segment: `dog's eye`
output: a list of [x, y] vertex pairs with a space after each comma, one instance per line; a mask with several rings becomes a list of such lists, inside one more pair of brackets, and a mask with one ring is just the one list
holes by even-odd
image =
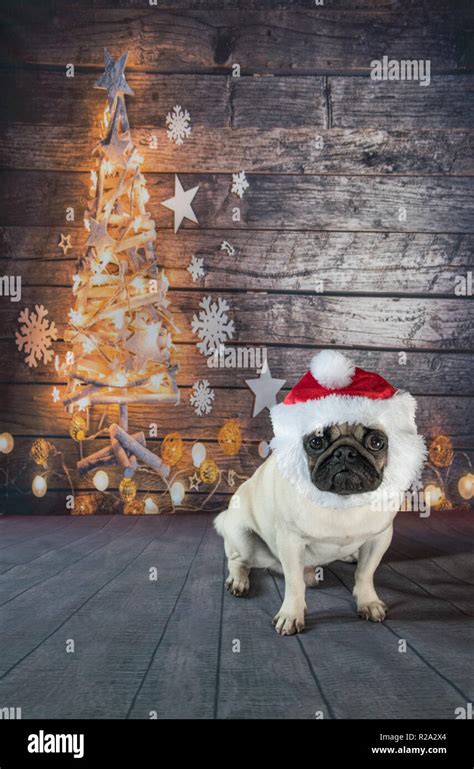
[[377, 433], [373, 433], [368, 436], [366, 442], [366, 446], [369, 450], [374, 451], [379, 451], [385, 447], [385, 440], [383, 436]]
[[312, 450], [317, 451], [321, 451], [324, 447], [324, 441], [323, 437], [315, 435], [314, 434], [309, 441], [309, 445]]

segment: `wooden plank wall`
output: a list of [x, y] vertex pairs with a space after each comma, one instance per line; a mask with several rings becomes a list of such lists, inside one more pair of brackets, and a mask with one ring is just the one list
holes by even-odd
[[[0, 273], [23, 276], [23, 297], [20, 305], [0, 297], [1, 428], [16, 435], [16, 451], [0, 460], [17, 484], [10, 488], [8, 509], [17, 512], [64, 512], [65, 481], [56, 480], [43, 501], [17, 494], [32, 482], [28, 454], [33, 437], [47, 435], [64, 454], [67, 465], [73, 467], [78, 448], [68, 437], [68, 418], [50, 398], [53, 384], [60, 386], [52, 366], [28, 369], [13, 342], [19, 308], [43, 302], [62, 335], [71, 301], [71, 277], [86, 240], [81, 218], [87, 195], [91, 156], [104, 104], [104, 93], [91, 87], [102, 70], [104, 45], [116, 56], [129, 49], [128, 80], [136, 96], [126, 98], [134, 139], [143, 151], [150, 198], [149, 207], [159, 229], [158, 251], [171, 282], [172, 310], [182, 331], [176, 340], [181, 366], [178, 379], [183, 398], [179, 408], [132, 408], [132, 427], [158, 423], [160, 435], [178, 429], [188, 443], [202, 438], [220, 466], [248, 476], [259, 462], [257, 443], [272, 436], [267, 412], [252, 420], [252, 396], [243, 381], [255, 374], [250, 370], [209, 369], [196, 347], [189, 323], [203, 296], [226, 297], [236, 329], [235, 344], [266, 346], [273, 375], [287, 379], [290, 387], [306, 370], [313, 350], [322, 346], [349, 350], [357, 364], [376, 370], [419, 397], [419, 424], [428, 440], [440, 430], [450, 436], [457, 450], [472, 452], [472, 316], [469, 298], [454, 295], [456, 277], [472, 271], [473, 127], [473, 79], [467, 3], [408, 0], [326, 0], [321, 7], [312, 2], [160, 1], [157, 8], [145, 0], [71, 0], [60, 2], [10, 2], [4, 6], [0, 77], [1, 101]], [[369, 77], [370, 61], [384, 57], [431, 60], [431, 84], [427, 87], [408, 81], [373, 82]], [[201, 185], [193, 204], [200, 224], [188, 223], [174, 236], [171, 215], [159, 202], [173, 195], [174, 173], [178, 171], [185, 188]], [[218, 427], [230, 416], [241, 419], [245, 444], [237, 458], [225, 459], [216, 442]], [[165, 116], [177, 103], [190, 111], [193, 135], [179, 148], [166, 139]], [[193, 381], [207, 377], [217, 394], [211, 416], [197, 418], [187, 400]], [[251, 187], [241, 202], [230, 192], [231, 172], [246, 170]], [[195, 285], [185, 269], [192, 254], [203, 256], [207, 275]], [[71, 232], [74, 249], [65, 258], [57, 246], [60, 231]], [[65, 223], [65, 207], [73, 205], [78, 213], [75, 223]], [[224, 483], [212, 504], [223, 505], [230, 488]], [[219, 249], [224, 238], [237, 249], [232, 259]], [[202, 495], [187, 494], [189, 505], [201, 505]], [[75, 64], [75, 78], [65, 78], [65, 65]], [[232, 221], [232, 208], [241, 208], [241, 222]], [[92, 481], [74, 480], [86, 493]], [[232, 65], [239, 64], [241, 77], [232, 77]], [[151, 135], [157, 136], [157, 150], [148, 147]], [[399, 351], [407, 351], [406, 365], [400, 365]], [[406, 222], [399, 218], [400, 207], [407, 209]], [[146, 475], [142, 488], [156, 485]], [[462, 459], [452, 477], [462, 473]], [[314, 290], [323, 279], [324, 293]], [[65, 353], [60, 339], [55, 351]], [[115, 488], [120, 476], [111, 472]]]

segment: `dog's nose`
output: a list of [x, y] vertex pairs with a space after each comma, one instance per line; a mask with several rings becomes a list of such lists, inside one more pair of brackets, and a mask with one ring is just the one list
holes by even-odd
[[355, 461], [357, 454], [353, 448], [349, 446], [339, 446], [334, 453], [334, 457], [338, 460], [347, 462], [349, 463]]

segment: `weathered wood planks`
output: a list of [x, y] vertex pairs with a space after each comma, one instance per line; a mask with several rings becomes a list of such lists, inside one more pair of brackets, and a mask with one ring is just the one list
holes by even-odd
[[[380, 294], [454, 295], [457, 276], [465, 275], [473, 265], [474, 234], [446, 234], [343, 232], [274, 232], [270, 231], [232, 232], [196, 229], [181, 232], [178, 237], [168, 230], [160, 230], [156, 242], [156, 251], [173, 288], [297, 291], [310, 292], [321, 280], [323, 292], [349, 292]], [[65, 258], [58, 246], [60, 228], [32, 227], [0, 227], [0, 273], [21, 275], [24, 286], [42, 286], [47, 272], [49, 285], [71, 286], [77, 257], [84, 251], [88, 234], [84, 228], [74, 230], [71, 236], [72, 251]], [[193, 253], [204, 259], [205, 277], [194, 283], [187, 267]], [[220, 247], [227, 238], [235, 249], [235, 255], [231, 256]]]
[[[190, 138], [179, 151], [168, 139], [165, 129], [133, 129], [133, 138], [145, 160], [143, 167], [144, 173], [234, 173], [236, 168], [245, 168], [247, 173], [302, 174], [350, 174], [373, 175], [378, 174], [416, 176], [421, 174], [470, 175], [474, 174], [474, 131], [458, 129], [453, 131], [384, 131], [377, 129], [353, 129], [277, 128], [266, 131], [256, 128], [195, 128]], [[88, 171], [91, 167], [91, 139], [84, 128], [13, 124], [0, 132], [0, 167], [7, 169], [27, 169], [53, 171]], [[157, 140], [157, 149], [150, 148], [150, 142]]]
[[119, 7], [84, 11], [62, 8], [56, 13], [42, 7], [31, 7], [30, 15], [11, 9], [3, 43], [3, 60], [9, 63], [19, 61], [34, 64], [63, 66], [73, 60], [77, 65], [101, 67], [104, 46], [111, 46], [113, 53], [131, 48], [130, 67], [161, 71], [189, 72], [215, 69], [238, 62], [244, 71], [360, 71], [367, 72], [373, 59], [390, 52], [391, 57], [399, 59], [416, 54], [418, 59], [431, 59], [433, 70], [462, 69], [471, 64], [466, 33], [467, 9], [463, 3], [446, 6], [434, 13], [414, 2], [402, 7], [338, 10], [324, 7], [292, 8], [287, 10], [259, 11], [234, 8], [172, 12], [155, 8], [128, 9], [126, 15]]
[[[427, 393], [444, 396], [472, 394], [471, 353], [441, 351], [429, 352], [413, 349], [406, 351], [396, 350], [358, 349], [352, 346], [346, 352], [358, 367], [376, 371], [382, 371], [384, 376], [395, 385], [416, 394]], [[213, 387], [225, 388], [243, 384], [244, 379], [256, 377], [255, 368], [241, 369], [237, 372], [230, 368], [209, 368], [205, 359], [192, 343], [179, 343], [175, 345], [179, 369], [177, 377], [180, 387], [190, 387], [198, 379], [208, 379]], [[320, 348], [316, 346], [304, 347], [283, 344], [267, 347], [267, 354], [273, 377], [286, 378], [289, 387], [307, 372], [312, 355]], [[0, 382], [57, 384], [62, 382], [52, 367], [39, 367], [33, 370], [26, 365], [13, 340], [7, 338], [0, 341], [0, 359], [8, 361], [8, 367], [0, 376]], [[63, 361], [69, 346], [63, 342], [57, 342], [53, 347]], [[399, 362], [406, 358], [406, 364]], [[5, 395], [7, 387], [3, 385]]]
[[[249, 175], [250, 187], [242, 201], [230, 192], [231, 182], [229, 175], [180, 175], [184, 188], [201, 185], [192, 206], [201, 227], [237, 229], [312, 230], [362, 231], [368, 230], [412, 232], [472, 232], [471, 208], [474, 202], [474, 188], [470, 178], [420, 177], [381, 177], [339, 176]], [[65, 225], [66, 206], [75, 206], [78, 212], [83, 211], [87, 202], [89, 175], [26, 171], [8, 171], [3, 173], [3, 185], [0, 190], [0, 225], [22, 226], [39, 224], [60, 227]], [[158, 228], [172, 228], [173, 215], [160, 203], [174, 195], [174, 176], [164, 174], [147, 174], [147, 186], [150, 196], [148, 208]], [[239, 207], [241, 221], [233, 223], [233, 210]], [[183, 228], [196, 228], [196, 224], [183, 222]], [[78, 217], [76, 226], [83, 225]]]
[[[179, 407], [164, 405], [158, 409], [148, 406], [133, 406], [129, 408], [130, 424], [134, 429], [144, 429], [147, 434], [150, 424], [157, 425], [158, 435], [162, 436], [172, 429], [180, 431], [190, 440], [215, 440], [218, 430], [227, 419], [237, 418], [241, 421], [243, 439], [257, 441], [271, 438], [271, 426], [268, 412], [264, 411], [252, 420], [252, 393], [247, 389], [229, 389], [217, 391], [212, 413], [201, 419], [196, 417], [189, 402], [189, 388], [181, 387], [182, 400]], [[70, 417], [59, 403], [53, 404], [50, 385], [18, 384], [13, 388], [9, 388], [7, 396], [0, 403], [0, 422], [5, 430], [17, 435], [46, 435], [67, 436], [69, 432]], [[449, 426], [449, 434], [456, 446], [468, 448], [473, 445], [472, 414], [469, 398], [457, 397], [446, 398], [421, 394], [417, 399], [419, 408], [417, 418], [422, 433], [432, 437]], [[94, 407], [94, 419], [98, 419], [104, 407]], [[116, 412], [112, 407], [108, 413], [114, 418]]]
[[[228, 316], [235, 321], [236, 331], [234, 343], [259, 346], [266, 343], [283, 343], [287, 345], [331, 346], [336, 345], [387, 347], [396, 350], [402, 348], [471, 350], [473, 345], [473, 332], [469, 302], [461, 298], [443, 299], [419, 297], [414, 300], [407, 298], [351, 296], [350, 309], [345, 296], [274, 294], [264, 292], [230, 293], [224, 295], [229, 306]], [[35, 288], [24, 288], [22, 304], [31, 307], [40, 300], [49, 310], [49, 317], [56, 322], [59, 338], [63, 335], [71, 302], [71, 292], [68, 288], [44, 287], [40, 292]], [[198, 338], [191, 332], [190, 323], [193, 315], [200, 311], [201, 293], [176, 290], [170, 293], [170, 312], [180, 331], [175, 336], [177, 341], [197, 342]], [[17, 303], [1, 302], [0, 307], [0, 338], [11, 338], [18, 315]]]

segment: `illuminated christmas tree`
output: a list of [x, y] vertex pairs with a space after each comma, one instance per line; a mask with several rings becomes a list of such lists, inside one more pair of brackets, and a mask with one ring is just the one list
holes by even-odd
[[145, 207], [149, 197], [141, 167], [143, 159], [132, 142], [124, 95], [134, 95], [124, 76], [128, 52], [115, 61], [105, 50], [105, 71], [95, 85], [108, 91], [108, 104], [104, 113], [104, 136], [94, 150], [97, 168], [91, 172], [90, 206], [85, 218], [85, 226], [89, 232], [84, 255], [80, 258], [73, 282], [74, 304], [65, 338], [72, 348], [67, 360], [68, 394], [64, 402], [73, 416], [71, 435], [80, 425], [81, 413], [95, 405], [118, 405], [119, 422], [110, 425], [111, 444], [103, 450], [81, 460], [78, 464], [79, 472], [84, 473], [99, 466], [116, 462], [123, 468], [125, 479], [131, 479], [139, 461], [166, 477], [170, 469], [160, 458], [146, 448], [144, 433], [128, 434], [128, 404], [173, 403], [179, 402], [171, 330], [177, 330], [169, 314], [167, 294], [168, 280], [159, 266], [154, 247], [156, 236], [155, 225]]

